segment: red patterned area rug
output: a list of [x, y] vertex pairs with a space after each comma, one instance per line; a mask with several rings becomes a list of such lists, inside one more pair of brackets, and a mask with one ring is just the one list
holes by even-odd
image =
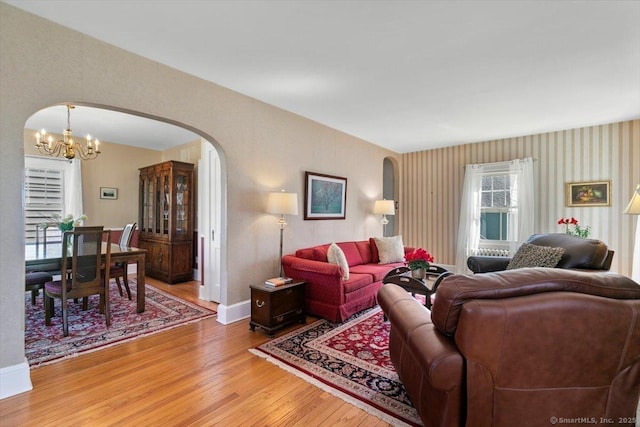
[[332, 323], [326, 320], [320, 320], [270, 341], [250, 351], [334, 395], [353, 404], [387, 422], [395, 426], [422, 426], [421, 422], [397, 376], [389, 357], [388, 345], [390, 324], [383, 321], [383, 314], [379, 306], [370, 310], [359, 313], [341, 324]]
[[120, 296], [116, 284], [112, 281], [110, 289], [111, 317], [111, 326], [107, 328], [104, 316], [99, 313], [98, 306], [99, 296], [90, 296], [88, 311], [81, 311], [81, 302], [69, 301], [69, 336], [63, 337], [60, 300], [55, 301], [55, 315], [50, 326], [45, 326], [42, 291], [36, 301], [36, 305], [31, 305], [31, 292], [25, 292], [25, 351], [28, 362], [32, 368], [100, 349], [168, 329], [214, 316], [216, 312], [178, 298], [147, 284], [145, 295], [145, 313], [136, 313], [136, 280], [129, 279], [133, 300]]

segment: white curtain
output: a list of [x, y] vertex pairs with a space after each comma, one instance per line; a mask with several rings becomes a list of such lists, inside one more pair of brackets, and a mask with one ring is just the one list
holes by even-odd
[[77, 218], [84, 214], [83, 209], [82, 186], [81, 159], [74, 159], [70, 162], [66, 162], [66, 165], [64, 174], [65, 180], [64, 193], [65, 215], [72, 214], [73, 218]]
[[461, 274], [469, 273], [466, 263], [467, 258], [478, 250], [480, 244], [481, 198], [482, 178], [485, 174], [503, 172], [511, 176], [511, 207], [508, 212], [509, 218], [508, 238], [510, 255], [514, 254], [522, 243], [534, 232], [534, 211], [535, 203], [533, 167], [533, 158], [505, 162], [485, 164], [472, 164], [466, 165], [461, 204], [456, 256], [456, 271]]
[[510, 227], [510, 232], [508, 238], [510, 246], [509, 251], [511, 257], [515, 254], [517, 250], [527, 238], [533, 234], [534, 228], [535, 197], [534, 192], [533, 158], [527, 158], [520, 160], [514, 160], [510, 162], [509, 168], [509, 172], [511, 176], [511, 204], [512, 208], [510, 212], [514, 221], [508, 224], [515, 224], [515, 227]]
[[470, 164], [465, 166], [465, 175], [463, 187], [460, 213], [456, 259], [456, 269], [459, 274], [467, 274], [466, 260], [471, 253], [478, 248], [480, 236], [480, 220], [482, 172], [482, 165]]

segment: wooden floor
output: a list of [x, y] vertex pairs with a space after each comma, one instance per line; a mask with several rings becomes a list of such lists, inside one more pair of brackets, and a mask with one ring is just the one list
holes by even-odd
[[[253, 355], [247, 350], [269, 340], [261, 331], [250, 332], [248, 319], [224, 326], [212, 318], [201, 321], [32, 370], [31, 375], [33, 390], [0, 401], [0, 426], [7, 426], [321, 426], [384, 426], [388, 424], [292, 375], [259, 357]], [[197, 282], [169, 286], [149, 278], [147, 282], [180, 297], [214, 309], [217, 305], [197, 300]]]

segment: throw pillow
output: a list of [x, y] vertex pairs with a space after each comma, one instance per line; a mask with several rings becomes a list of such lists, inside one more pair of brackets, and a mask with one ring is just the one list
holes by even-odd
[[523, 243], [507, 266], [507, 270], [512, 269], [531, 267], [547, 267], [552, 268], [556, 266], [560, 260], [565, 250], [564, 248], [554, 247], [539, 246], [527, 243]]
[[387, 264], [391, 263], [404, 262], [404, 247], [402, 237], [403, 236], [399, 235], [398, 236], [386, 237], [374, 237], [379, 257], [379, 264]]
[[328, 248], [327, 257], [328, 262], [330, 263], [339, 265], [343, 270], [343, 280], [349, 280], [349, 267], [344, 253], [340, 247], [336, 243], [332, 243]]

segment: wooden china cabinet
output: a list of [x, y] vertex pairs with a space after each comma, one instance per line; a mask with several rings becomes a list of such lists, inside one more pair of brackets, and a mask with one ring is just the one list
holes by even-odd
[[139, 197], [139, 235], [138, 246], [146, 250], [146, 274], [170, 284], [192, 280], [193, 276], [193, 240], [194, 225], [193, 198], [194, 194], [193, 181], [193, 164], [175, 161], [167, 161], [156, 165], [140, 168]]

